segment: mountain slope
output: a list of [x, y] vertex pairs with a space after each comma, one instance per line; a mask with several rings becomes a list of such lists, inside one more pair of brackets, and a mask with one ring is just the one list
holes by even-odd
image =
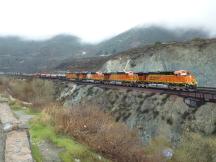
[[[82, 43], [78, 37], [67, 35], [59, 35], [47, 40], [40, 41], [36, 41], [24, 40], [20, 38], [16, 37], [0, 37], [0, 71], [28, 72], [47, 71], [54, 69], [58, 67], [57, 69], [67, 69], [67, 66], [63, 65], [73, 66], [74, 62], [78, 60], [82, 60], [83, 61], [78, 61], [79, 65], [77, 65], [72, 69], [77, 71], [76, 67], [84, 67], [78, 69], [84, 69], [89, 70], [88, 67], [90, 66], [95, 70], [101, 66], [96, 66], [93, 64], [97, 64], [97, 61], [103, 60], [103, 62], [108, 59], [103, 56], [112, 55], [130, 48], [136, 47], [140, 47], [157, 42], [161, 42], [180, 41], [191, 39], [197, 37], [203, 38], [208, 37], [208, 33], [198, 29], [189, 29], [191, 30], [181, 29], [171, 30], [160, 27], [153, 26], [146, 28], [134, 28], [117, 36], [105, 41], [95, 45], [87, 43]], [[96, 59], [99, 55], [102, 58]], [[85, 60], [89, 62], [86, 64]]]
[[120, 52], [131, 48], [143, 46], [157, 42], [161, 42], [180, 41], [184, 41], [189, 40], [195, 38], [205, 38], [209, 37], [207, 32], [200, 29], [176, 29], [174, 30], [168, 29], [161, 27], [156, 26], [152, 26], [150, 27], [134, 28], [129, 30], [110, 39], [100, 43], [97, 48], [98, 48], [98, 54], [111, 54]]

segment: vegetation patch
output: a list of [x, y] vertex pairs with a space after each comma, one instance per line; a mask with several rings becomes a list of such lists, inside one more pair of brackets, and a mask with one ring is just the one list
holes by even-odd
[[29, 102], [38, 107], [40, 107], [50, 102], [53, 102], [54, 100], [54, 96], [55, 90], [54, 85], [52, 81], [37, 79], [26, 79], [24, 80], [11, 78], [1, 77], [0, 80], [0, 89], [1, 91], [5, 91], [14, 97], [19, 99], [23, 101]]
[[31, 146], [32, 155], [33, 157], [36, 162], [42, 162], [43, 160], [42, 156], [37, 144], [32, 141]]
[[95, 150], [99, 153], [112, 160], [122, 162], [140, 161], [144, 162], [146, 159], [144, 149], [139, 138], [136, 130], [130, 130], [125, 124], [118, 122], [109, 114], [104, 112], [99, 108], [95, 106], [89, 104], [87, 105], [82, 105], [76, 106], [72, 108], [64, 108], [58, 105], [51, 105], [44, 109], [43, 114], [42, 120], [46, 121], [50, 121], [55, 128], [59, 132], [63, 132], [71, 137], [73, 137], [79, 141], [86, 144]]
[[211, 137], [207, 136], [203, 136], [199, 134], [195, 133], [190, 133], [188, 132], [182, 137], [180, 145], [175, 150], [175, 154], [173, 160], [169, 161], [172, 162], [215, 162], [216, 160], [216, 137], [214, 136]]
[[[108, 160], [103, 159], [103, 158], [92, 151], [87, 147], [76, 142], [71, 138], [61, 135], [57, 135], [53, 127], [49, 125], [45, 125], [44, 123], [36, 121], [32, 121], [31, 123], [31, 127], [30, 131], [31, 137], [33, 144], [34, 149], [32, 150], [34, 151], [33, 155], [37, 156], [36, 157], [40, 157], [37, 146], [37, 143], [43, 140], [47, 140], [51, 142], [57, 146], [65, 149], [64, 151], [59, 154], [60, 158], [65, 162], [71, 162], [76, 160], [74, 159], [79, 159], [82, 161], [94, 162], [108, 161]], [[41, 158], [38, 158], [38, 160], [37, 162], [39, 162]], [[36, 159], [37, 161], [37, 158], [35, 158]]]
[[[146, 154], [150, 157], [157, 159], [163, 159], [167, 162], [215, 162], [216, 160], [216, 137], [208, 137], [202, 136], [196, 133], [188, 132], [183, 135], [182, 136], [178, 146], [174, 147], [172, 145], [167, 139], [167, 138], [160, 136], [155, 138], [150, 141], [149, 145], [146, 146]], [[173, 150], [173, 155], [172, 157], [165, 160], [162, 154], [163, 150], [170, 148]], [[160, 161], [162, 160], [157, 160]]]
[[13, 102], [9, 102], [9, 104], [12, 110], [15, 111], [21, 111], [26, 114], [29, 115], [39, 115], [40, 113], [40, 111], [36, 108], [23, 106], [20, 102], [15, 101]]

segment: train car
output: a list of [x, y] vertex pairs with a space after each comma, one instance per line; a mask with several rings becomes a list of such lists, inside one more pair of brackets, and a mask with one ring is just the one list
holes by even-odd
[[105, 79], [105, 75], [103, 73], [99, 72], [91, 72], [93, 73], [88, 73], [86, 77], [87, 81], [89, 82], [93, 82], [102, 83]]
[[66, 73], [65, 75], [66, 79], [70, 80], [79, 81], [85, 81], [87, 78], [87, 73], [81, 73], [76, 72], [72, 73]]
[[78, 73], [66, 73], [65, 75], [66, 79], [71, 80], [78, 80], [79, 78], [78, 77]]
[[66, 80], [66, 74], [60, 73], [61, 74], [57, 74], [57, 78], [62, 80]]
[[133, 84], [137, 84], [136, 83], [139, 79], [138, 74], [131, 72], [119, 72], [115, 73], [105, 74], [105, 79], [111, 82], [111, 84], [115, 84], [122, 85], [132, 86]]
[[190, 71], [183, 70], [179, 70], [179, 71], [168, 72], [164, 72], [148, 73], [139, 74], [139, 83], [143, 84], [143, 86], [149, 86], [156, 87], [169, 88], [173, 89], [185, 87], [183, 88], [196, 88], [197, 84], [197, 82], [195, 78]]
[[78, 79], [81, 80], [86, 80], [87, 78], [87, 73], [85, 72], [81, 73], [76, 74], [78, 75]]

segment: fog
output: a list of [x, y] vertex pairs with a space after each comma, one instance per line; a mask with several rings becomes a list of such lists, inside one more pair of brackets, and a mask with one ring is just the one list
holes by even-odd
[[59, 34], [70, 34], [75, 35], [88, 42], [97, 42], [113, 36], [125, 31], [133, 27], [138, 26], [161, 25], [170, 28], [182, 27], [185, 28], [202, 28], [209, 31], [212, 34], [216, 34], [216, 23], [215, 19], [216, 11], [216, 0], [89, 0], [18, 0], [0, 0], [0, 36], [16, 35], [31, 39], [44, 39]]

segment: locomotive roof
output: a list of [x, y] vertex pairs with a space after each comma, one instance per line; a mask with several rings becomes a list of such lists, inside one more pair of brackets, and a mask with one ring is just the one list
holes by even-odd
[[[174, 71], [159, 71], [157, 72], [134, 72], [132, 73], [140, 75], [145, 74], [161, 74], [170, 75], [174, 74]], [[81, 74], [95, 74], [98, 72], [70, 72], [68, 73]], [[104, 72], [106, 73], [101, 72], [104, 74], [125, 74], [127, 73], [122, 71], [120, 72]]]
[[[167, 71], [163, 72], [165, 71], [161, 72], [160, 71], [156, 72], [132, 72], [139, 75], [146, 74], [164, 74], [169, 75], [174, 74], [174, 71]], [[110, 72], [108, 73], [102, 73], [105, 74], [125, 74], [125, 72]]]

